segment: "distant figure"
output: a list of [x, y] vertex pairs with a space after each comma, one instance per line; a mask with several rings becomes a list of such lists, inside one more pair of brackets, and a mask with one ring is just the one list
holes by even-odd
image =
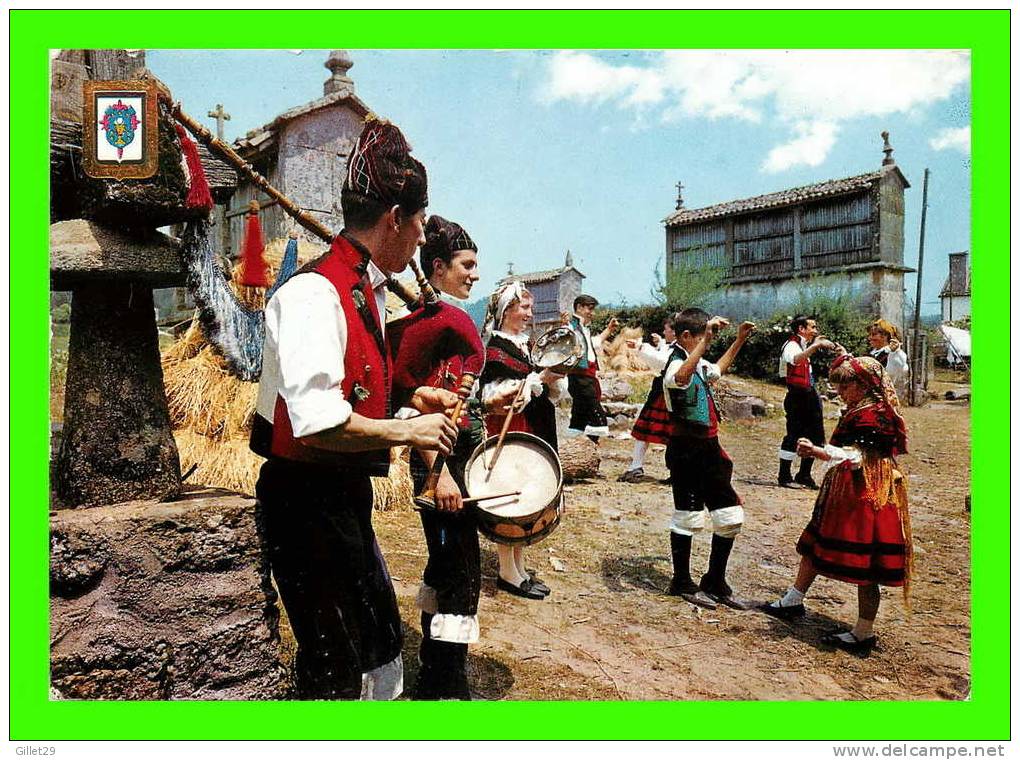
[[786, 416], [786, 434], [781, 443], [779, 454], [780, 462], [778, 480], [779, 485], [784, 487], [817, 489], [817, 485], [811, 476], [813, 458], [803, 457], [796, 477], [791, 474], [792, 463], [796, 455], [798, 438], [808, 438], [819, 446], [824, 445], [825, 437], [821, 397], [815, 388], [810, 360], [811, 355], [821, 348], [836, 349], [836, 344], [820, 336], [815, 318], [804, 315], [796, 315], [791, 322], [791, 335], [783, 347], [779, 365], [779, 375], [786, 380], [787, 392], [784, 402], [784, 409]]
[[909, 377], [909, 370], [906, 353], [902, 348], [896, 328], [889, 322], [880, 318], [873, 322], [868, 329], [868, 341], [871, 346], [869, 355], [877, 360], [883, 367], [889, 376], [899, 400], [903, 400], [908, 389]]
[[858, 618], [852, 629], [824, 634], [823, 643], [865, 657], [878, 642], [872, 628], [880, 605], [879, 585], [903, 587], [905, 598], [909, 592], [912, 552], [906, 481], [894, 458], [906, 452], [906, 426], [896, 407], [895, 395], [888, 377], [876, 359], [845, 354], [835, 360], [829, 375], [846, 406], [829, 444], [820, 448], [804, 437], [797, 442], [800, 455], [822, 459], [828, 468], [811, 518], [795, 547], [801, 558], [795, 582], [780, 599], [759, 608], [767, 614], [787, 621], [805, 616], [804, 598], [818, 574], [858, 586]]
[[567, 432], [568, 436], [586, 435], [597, 445], [601, 437], [609, 435], [607, 419], [601, 404], [601, 389], [597, 376], [598, 367], [597, 352], [602, 342], [615, 332], [619, 321], [614, 317], [600, 334], [593, 337], [588, 327], [598, 302], [593, 296], [583, 294], [574, 299], [574, 313], [568, 323], [578, 336], [582, 346], [582, 357], [568, 375], [568, 391], [572, 399], [571, 416]]
[[666, 445], [672, 430], [672, 426], [665, 403], [662, 384], [661, 370], [665, 367], [675, 342], [674, 322], [672, 315], [663, 322], [663, 335], [651, 334], [652, 345], [642, 343], [639, 348], [635, 345], [629, 347], [637, 348], [641, 357], [651, 369], [659, 373], [654, 379], [645, 402], [632, 429], [634, 443], [631, 466], [617, 479], [622, 482], [632, 483], [641, 482], [645, 477], [643, 465], [650, 444], [655, 443]]

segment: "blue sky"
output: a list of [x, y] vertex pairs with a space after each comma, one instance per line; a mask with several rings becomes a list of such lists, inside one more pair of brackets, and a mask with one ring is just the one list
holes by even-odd
[[[606, 302], [648, 303], [654, 268], [664, 254], [665, 235], [661, 220], [674, 209], [677, 180], [683, 181], [686, 206], [692, 208], [878, 169], [882, 158], [880, 131], [889, 130], [897, 163], [913, 186], [906, 191], [905, 264], [916, 266], [923, 169], [931, 168], [922, 313], [938, 312], [937, 296], [948, 270], [947, 252], [970, 249], [970, 55], [955, 51], [434, 51], [351, 50], [356, 93], [377, 113], [399, 124], [430, 172], [430, 211], [461, 222], [479, 245], [482, 277], [474, 295], [485, 296], [512, 260], [515, 272], [559, 267], [568, 248], [587, 279], [584, 288]], [[167, 83], [188, 113], [201, 118], [220, 101], [232, 116], [225, 132], [230, 139], [266, 122], [282, 111], [321, 96], [327, 51], [165, 51], [147, 51], [147, 65]], [[907, 295], [912, 301], [916, 282], [907, 276]]]

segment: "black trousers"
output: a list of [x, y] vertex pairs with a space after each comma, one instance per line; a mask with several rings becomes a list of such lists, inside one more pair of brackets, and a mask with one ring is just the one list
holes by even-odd
[[784, 403], [786, 418], [786, 434], [780, 446], [782, 451], [795, 453], [798, 439], [802, 437], [808, 438], [816, 446], [824, 446], [826, 442], [823, 419], [822, 399], [814, 388], [804, 388], [788, 387]]
[[607, 417], [599, 401], [598, 380], [593, 376], [582, 374], [569, 374], [567, 379], [568, 385], [568, 392], [572, 399], [571, 415], [569, 423], [569, 429], [584, 432], [588, 426], [595, 427], [605, 427], [607, 423]]
[[722, 448], [717, 437], [703, 438], [674, 436], [669, 439], [665, 454], [665, 463], [669, 470], [675, 510], [687, 512], [699, 512], [706, 507], [711, 511], [722, 508], [740, 505], [742, 501], [732, 485], [733, 462]]
[[[477, 614], [481, 586], [480, 551], [476, 517], [473, 507], [465, 507], [457, 513], [426, 509], [419, 511], [428, 550], [428, 560], [423, 576], [424, 583], [436, 591], [437, 613], [469, 616]], [[453, 478], [460, 488], [462, 495], [466, 495], [463, 474], [466, 458], [459, 444], [458, 449], [446, 462]], [[427, 475], [427, 469], [416, 451], [411, 452], [411, 472], [417, 494]]]
[[403, 641], [395, 594], [371, 524], [372, 490], [369, 474], [270, 459], [262, 467], [256, 489], [272, 572], [298, 644], [294, 673], [300, 699], [359, 699], [363, 674], [399, 657]]

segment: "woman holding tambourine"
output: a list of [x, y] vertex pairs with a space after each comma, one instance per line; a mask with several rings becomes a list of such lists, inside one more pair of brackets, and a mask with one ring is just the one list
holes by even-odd
[[[542, 439], [556, 451], [557, 446], [554, 404], [566, 389], [565, 377], [549, 370], [535, 371], [530, 356], [527, 328], [532, 319], [533, 297], [520, 281], [513, 280], [498, 288], [490, 299], [483, 331], [486, 342], [486, 362], [480, 381], [480, 397], [486, 412], [486, 428], [489, 435], [499, 435], [503, 429], [506, 416], [512, 405], [514, 412], [507, 430], [530, 433]], [[541, 599], [550, 593], [549, 588], [526, 570], [523, 559], [523, 546], [496, 543], [499, 562], [498, 588], [527, 599]]]

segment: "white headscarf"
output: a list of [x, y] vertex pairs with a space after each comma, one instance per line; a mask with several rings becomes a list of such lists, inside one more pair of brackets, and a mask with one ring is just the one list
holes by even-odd
[[490, 298], [483, 327], [483, 339], [487, 339], [494, 330], [500, 329], [506, 310], [516, 301], [520, 301], [528, 292], [522, 281], [514, 279], [504, 284], [495, 291]]

